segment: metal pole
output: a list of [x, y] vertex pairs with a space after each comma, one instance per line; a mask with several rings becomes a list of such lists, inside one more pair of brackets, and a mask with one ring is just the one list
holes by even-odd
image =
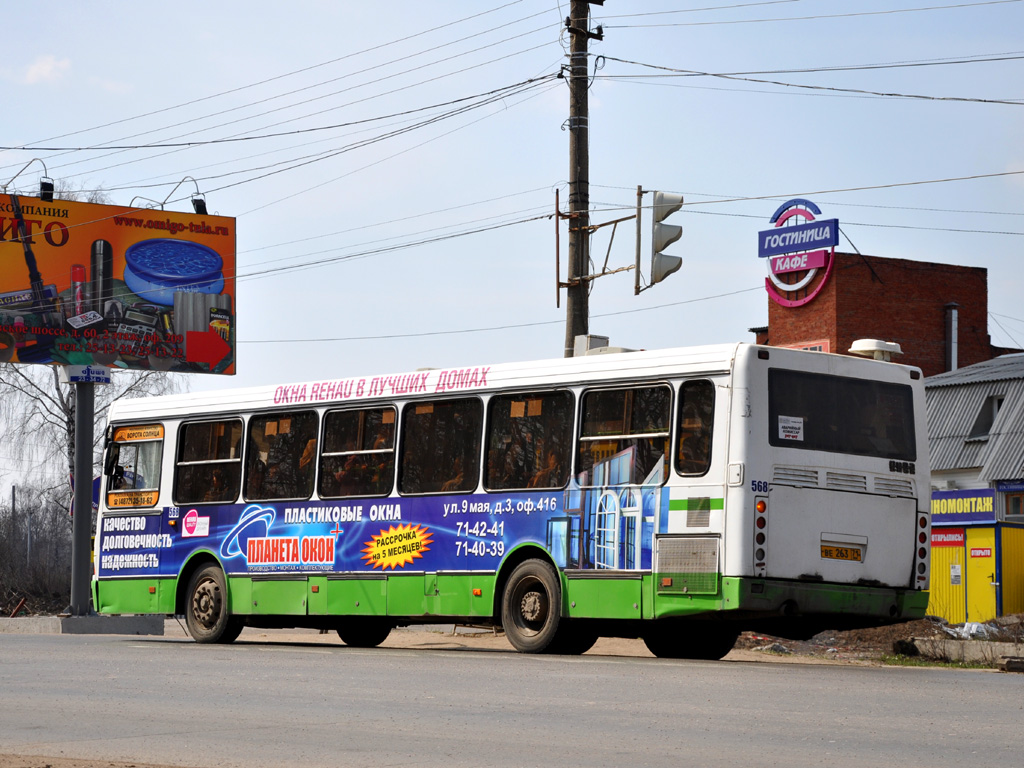
[[71, 616], [87, 616], [90, 612], [91, 576], [90, 559], [90, 543], [92, 520], [91, 497], [93, 466], [92, 458], [94, 403], [94, 384], [90, 382], [76, 382], [75, 387], [76, 406], [75, 410], [74, 469], [75, 478], [72, 553]]
[[641, 291], [640, 283], [641, 259], [641, 225], [642, 197], [643, 193], [642, 186], [637, 186], [636, 219], [635, 225], [636, 229], [635, 260], [635, 295], [639, 295]]
[[588, 73], [589, 9], [588, 0], [571, 0], [569, 25], [571, 38], [569, 87], [570, 93], [569, 143], [569, 176], [570, 182], [569, 205], [569, 251], [566, 330], [564, 356], [572, 357], [576, 335], [587, 335], [589, 328], [588, 283], [581, 278], [587, 274], [589, 233], [589, 156]]

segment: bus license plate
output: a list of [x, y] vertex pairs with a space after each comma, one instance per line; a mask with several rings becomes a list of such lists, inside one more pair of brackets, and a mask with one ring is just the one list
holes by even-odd
[[859, 548], [841, 547], [826, 545], [821, 545], [821, 557], [825, 559], [831, 559], [862, 562], [862, 553]]

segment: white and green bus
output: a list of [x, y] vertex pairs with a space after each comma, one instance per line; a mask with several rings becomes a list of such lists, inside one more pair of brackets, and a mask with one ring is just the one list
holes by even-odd
[[231, 642], [244, 626], [334, 629], [349, 646], [376, 647], [395, 626], [438, 622], [501, 626], [515, 649], [526, 652], [583, 653], [601, 636], [640, 637], [658, 657], [721, 658], [745, 628], [787, 637], [807, 637], [826, 628], [860, 628], [924, 616], [929, 580], [929, 479], [923, 383], [919, 369], [852, 357], [743, 344], [613, 354], [117, 401], [110, 409], [96, 542], [93, 600], [98, 613], [184, 615], [190, 635], [199, 642]]

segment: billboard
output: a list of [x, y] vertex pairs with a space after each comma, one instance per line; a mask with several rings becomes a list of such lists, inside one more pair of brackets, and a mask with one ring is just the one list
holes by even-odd
[[235, 374], [235, 222], [233, 218], [57, 200], [49, 202], [33, 197], [0, 194], [0, 362], [110, 366], [124, 369], [226, 374]]

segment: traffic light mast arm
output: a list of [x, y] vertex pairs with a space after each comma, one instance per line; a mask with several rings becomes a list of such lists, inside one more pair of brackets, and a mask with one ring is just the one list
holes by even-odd
[[[555, 216], [556, 226], [556, 307], [560, 307], [560, 295], [561, 289], [576, 286], [586, 282], [595, 280], [600, 277], [634, 269], [634, 265], [613, 269], [608, 269], [608, 262], [617, 224], [637, 218], [632, 215], [598, 224], [589, 224], [582, 227], [574, 223], [579, 217], [573, 213], [562, 213], [559, 209], [559, 192], [556, 188], [555, 192], [556, 200]], [[557, 221], [562, 219], [569, 219], [569, 231], [577, 233], [582, 232], [589, 236], [601, 228], [609, 225], [613, 227], [603, 267], [601, 273], [582, 275], [574, 278], [570, 277], [567, 281], [562, 281], [560, 274], [560, 235]]]

